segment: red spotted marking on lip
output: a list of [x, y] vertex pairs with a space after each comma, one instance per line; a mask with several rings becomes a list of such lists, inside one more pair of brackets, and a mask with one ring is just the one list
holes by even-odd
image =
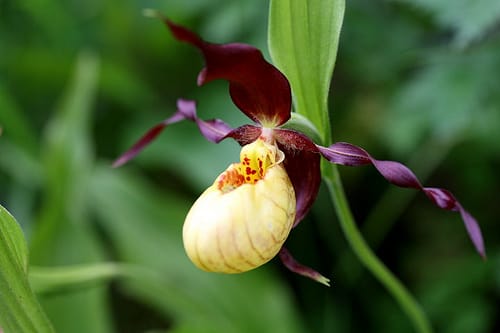
[[229, 192], [244, 184], [255, 184], [265, 177], [266, 169], [267, 167], [271, 166], [271, 157], [269, 156], [270, 152], [264, 153], [258, 149], [256, 150], [249, 148], [250, 150], [242, 154], [240, 163], [235, 163], [224, 172], [219, 178], [217, 182], [217, 188], [221, 191], [225, 193]]
[[240, 186], [245, 183], [245, 181], [244, 176], [239, 173], [237, 169], [229, 169], [220, 176], [217, 186], [218, 190], [222, 191], [223, 192], [228, 192]]

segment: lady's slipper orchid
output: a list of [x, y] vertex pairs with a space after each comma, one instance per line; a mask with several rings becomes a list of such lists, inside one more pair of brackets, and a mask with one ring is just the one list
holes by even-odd
[[293, 225], [296, 209], [295, 192], [285, 169], [282, 164], [285, 155], [274, 145], [260, 138], [243, 147], [240, 156], [241, 162], [230, 165], [198, 199], [193, 205], [186, 218], [183, 229], [184, 246], [189, 257], [202, 270], [229, 273], [236, 273], [250, 270], [263, 264], [272, 259], [282, 247]]
[[397, 162], [376, 160], [361, 148], [347, 143], [336, 143], [328, 147], [319, 146], [304, 134], [280, 127], [290, 119], [292, 102], [290, 86], [285, 76], [276, 68], [265, 60], [259, 50], [249, 45], [237, 43], [227, 44], [214, 44], [205, 41], [189, 30], [166, 19], [162, 18], [174, 37], [195, 47], [203, 54], [205, 65], [198, 77], [198, 84], [202, 85], [216, 79], [228, 80], [230, 95], [235, 105], [255, 123], [251, 125], [246, 125], [233, 129], [220, 119], [205, 121], [197, 117], [195, 101], [178, 99], [176, 113], [151, 129], [133, 146], [115, 162], [114, 166], [122, 165], [135, 156], [161, 132], [167, 125], [187, 119], [196, 123], [202, 135], [210, 141], [216, 143], [231, 137], [243, 146], [239, 163], [231, 164], [197, 200], [186, 217], [183, 232], [184, 243], [187, 254], [194, 263], [203, 270], [231, 273], [247, 271], [265, 263], [277, 254], [288, 269], [328, 285], [328, 280], [315, 271], [296, 262], [283, 245], [291, 229], [303, 219], [317, 196], [320, 180], [320, 156], [335, 164], [354, 166], [371, 164], [390, 182], [401, 187], [410, 187], [423, 191], [434, 204], [446, 210], [458, 211], [461, 215], [473, 244], [481, 256], [486, 257], [481, 232], [476, 221], [461, 205], [448, 190], [423, 187], [413, 173], [405, 166]]

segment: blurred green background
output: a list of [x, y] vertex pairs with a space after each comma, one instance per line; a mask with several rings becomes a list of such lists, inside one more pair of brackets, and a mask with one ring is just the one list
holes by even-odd
[[[142, 17], [142, 8], [155, 8], [201, 34], [205, 39], [222, 43], [236, 41], [254, 44], [268, 54], [266, 43], [268, 2], [263, 0], [67, 1], [0, 0], [0, 175], [0, 202], [20, 221], [30, 245], [30, 261], [39, 276], [54, 273], [52, 266], [81, 265], [79, 276], [102, 269], [117, 278], [88, 279], [85, 283], [61, 285], [34, 284], [44, 308], [59, 332], [409, 332], [410, 323], [387, 292], [356, 261], [344, 239], [328, 197], [323, 188], [309, 216], [292, 233], [287, 245], [298, 259], [333, 279], [330, 289], [287, 271], [277, 260], [244, 275], [207, 274], [194, 268], [183, 252], [181, 233], [183, 219], [192, 202], [227, 165], [238, 158], [239, 148], [233, 141], [214, 145], [202, 139], [193, 123], [175, 124], [137, 158], [119, 170], [110, 168], [111, 161], [131, 145], [144, 131], [173, 112], [177, 97], [197, 99], [201, 118], [222, 118], [235, 127], [248, 122], [231, 103], [225, 82], [215, 82], [198, 89], [195, 78], [203, 62], [194, 49], [173, 40], [159, 21]], [[489, 257], [484, 263], [474, 251], [458, 215], [436, 209], [421, 193], [391, 187], [371, 168], [340, 168], [353, 211], [367, 239], [383, 260], [416, 296], [438, 332], [500, 332], [500, 236], [497, 225], [500, 210], [500, 1], [402, 0], [398, 1], [348, 0], [330, 100], [334, 141], [348, 141], [364, 147], [378, 158], [405, 161], [427, 185], [449, 188], [481, 223]]]

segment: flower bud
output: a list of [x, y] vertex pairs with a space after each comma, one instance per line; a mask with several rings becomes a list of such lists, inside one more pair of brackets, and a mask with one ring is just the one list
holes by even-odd
[[202, 195], [195, 202], [187, 215], [183, 229], [184, 247], [191, 261], [202, 270], [214, 272], [235, 273], [247, 271], [266, 263], [278, 253], [289, 234], [295, 218], [296, 201], [293, 187], [282, 163], [284, 155], [276, 146], [259, 139], [243, 147], [240, 156], [241, 162], [230, 165]]

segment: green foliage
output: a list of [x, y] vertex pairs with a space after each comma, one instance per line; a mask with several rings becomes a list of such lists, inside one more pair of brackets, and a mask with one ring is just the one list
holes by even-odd
[[[239, 147], [232, 141], [213, 146], [198, 135], [195, 125], [186, 122], [170, 127], [161, 137], [126, 167], [117, 170], [110, 168], [111, 162], [148, 128], [173, 113], [176, 97], [197, 98], [200, 118], [222, 118], [235, 127], [248, 121], [238, 113], [228, 97], [226, 84], [217, 81], [201, 88], [196, 87], [196, 76], [202, 65], [199, 55], [185, 45], [173, 41], [160, 22], [141, 16], [142, 8], [154, 5], [148, 1], [0, 1], [0, 202], [18, 219], [30, 249], [29, 281], [56, 332], [410, 332], [410, 324], [389, 295], [352, 258], [323, 191], [308, 219], [292, 233], [288, 246], [300, 259], [332, 277], [332, 287], [328, 289], [286, 272], [277, 261], [244, 275], [219, 275], [197, 271], [184, 254], [180, 234], [185, 213], [198, 194], [238, 157]], [[498, 216], [500, 117], [497, 73], [500, 72], [500, 38], [490, 23], [499, 15], [496, 1], [467, 2], [463, 10], [453, 2], [351, 0], [347, 4], [330, 98], [335, 141], [349, 141], [367, 147], [376, 157], [414, 161], [411, 163], [418, 176], [426, 176], [430, 185], [444, 186], [455, 192], [484, 228], [489, 258], [486, 264], [475, 257], [457, 216], [436, 210], [421, 197], [413, 199], [413, 191], [394, 190], [385, 204], [377, 205], [386, 185], [370, 168], [340, 168], [355, 216], [365, 228], [371, 247], [381, 243], [377, 253], [416, 296], [438, 332], [489, 332], [498, 326], [499, 252], [496, 220]], [[214, 42], [244, 41], [262, 48], [265, 54], [268, 4], [267, 0], [170, 0], [154, 4], [162, 12]], [[312, 47], [301, 47], [289, 52], [323, 54], [324, 68], [311, 68], [311, 58], [301, 57], [304, 82], [283, 66], [291, 59], [276, 56], [273, 47], [291, 47], [289, 39], [276, 39], [284, 28], [276, 26], [271, 31], [271, 52], [276, 63], [291, 77], [295, 96], [317, 88], [321, 93], [311, 103], [313, 112], [325, 109], [330, 73], [323, 71], [335, 62], [332, 45], [325, 47], [318, 42], [326, 37], [312, 33]], [[0, 241], [0, 286], [18, 286], [30, 295], [25, 244], [17, 223], [2, 210], [2, 232], [17, 241]], [[22, 305], [1, 290], [0, 319], [8, 313], [4, 304], [14, 304], [20, 313], [31, 313], [34, 320], [40, 308], [22, 310]], [[297, 85], [307, 81], [307, 75], [321, 75], [321, 88], [303, 85], [301, 93]], [[334, 1], [321, 8], [332, 17]], [[20, 332], [2, 321], [3, 332]], [[375, 216], [367, 226], [362, 222], [366, 216]], [[285, 6], [288, 1], [274, 1], [273, 6]], [[321, 23], [327, 26], [341, 23], [334, 20]], [[308, 17], [300, 9], [298, 21]], [[276, 10], [271, 15], [287, 14]]]
[[320, 131], [322, 143], [330, 143], [329, 131], [325, 132], [329, 125], [327, 102], [332, 74], [335, 62], [345, 6], [344, 0], [326, 1], [317, 0], [309, 1], [291, 1], [272, 1], [270, 6], [269, 47], [274, 63], [289, 79], [294, 97], [295, 109], [312, 121]]
[[[401, 138], [401, 140], [391, 140], [393, 148], [406, 152], [414, 150], [416, 145], [430, 135], [438, 141], [446, 142], [462, 135], [468, 133], [478, 138], [485, 137], [491, 138], [497, 130], [499, 125], [498, 100], [497, 92], [500, 86], [497, 80], [491, 71], [500, 68], [500, 63], [497, 56], [498, 43], [486, 43], [468, 53], [439, 50], [427, 56], [427, 65], [396, 93], [391, 108], [390, 121], [393, 125], [386, 132], [387, 138]], [[495, 146], [497, 141], [490, 144]]]
[[437, 24], [444, 28], [453, 30], [454, 34], [453, 45], [462, 48], [467, 46], [471, 43], [476, 41], [494, 29], [500, 17], [500, 2], [493, 0], [472, 1], [464, 0], [405, 0], [396, 0], [404, 2], [424, 10], [434, 16]]
[[0, 301], [0, 327], [7, 332], [53, 332], [52, 326], [45, 315], [28, 283], [28, 255], [27, 247], [22, 230], [14, 218], [0, 204], [0, 293], [2, 297]]

